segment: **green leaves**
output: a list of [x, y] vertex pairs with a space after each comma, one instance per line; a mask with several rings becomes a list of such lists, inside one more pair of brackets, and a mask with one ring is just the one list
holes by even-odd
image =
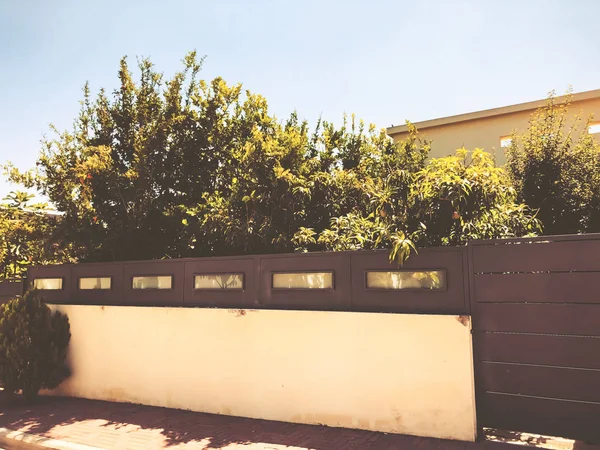
[[538, 217], [544, 225], [545, 234], [567, 234], [600, 231], [600, 148], [591, 135], [587, 133], [588, 122], [575, 115], [574, 121], [568, 115], [569, 95], [563, 103], [557, 103], [552, 93], [545, 107], [539, 109], [531, 118], [528, 130], [522, 135], [513, 135], [511, 144], [507, 152], [508, 161], [507, 165], [519, 200], [538, 210]]
[[0, 278], [11, 278], [23, 276], [28, 266], [35, 264], [41, 264], [61, 262], [69, 262], [68, 253], [68, 246], [62, 246], [59, 238], [56, 233], [57, 225], [60, 216], [50, 209], [47, 204], [35, 202], [34, 194], [16, 191], [9, 194], [0, 204]]
[[390, 235], [391, 243], [391, 249], [389, 257], [390, 262], [396, 262], [401, 266], [411, 254], [413, 252], [418, 253], [416, 248], [414, 244], [411, 239], [406, 238], [405, 234], [401, 232], [397, 232]]
[[421, 171], [417, 174], [411, 193], [412, 203], [411, 207], [410, 236], [418, 246], [461, 245], [472, 239], [480, 239], [523, 236], [535, 233], [540, 230], [540, 224], [532, 210], [518, 203], [515, 191], [505, 170], [495, 165], [492, 155], [479, 149], [469, 152], [464, 149], [459, 149], [454, 156], [434, 159]]

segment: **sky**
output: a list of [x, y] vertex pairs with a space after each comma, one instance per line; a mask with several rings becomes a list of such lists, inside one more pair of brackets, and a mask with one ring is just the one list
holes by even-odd
[[[181, 67], [181, 60], [190, 49], [207, 56], [201, 77], [208, 80], [220, 75], [229, 83], [243, 83], [245, 88], [266, 96], [271, 112], [282, 119], [295, 109], [299, 116], [314, 124], [319, 117], [336, 123], [348, 112], [380, 127], [418, 121], [540, 99], [553, 89], [562, 94], [571, 86], [575, 92], [600, 88], [600, 36], [598, 32], [599, 0], [367, 0], [295, 0], [210, 0], [104, 0], [96, 2], [76, 0], [0, 0], [0, 164], [8, 160], [24, 170], [34, 166], [43, 134], [50, 135], [50, 123], [62, 130], [70, 128], [79, 108], [83, 84], [88, 80], [94, 93], [102, 86], [110, 91], [116, 87], [119, 58], [150, 57], [157, 68], [168, 77]], [[13, 188], [0, 179], [0, 199]]]

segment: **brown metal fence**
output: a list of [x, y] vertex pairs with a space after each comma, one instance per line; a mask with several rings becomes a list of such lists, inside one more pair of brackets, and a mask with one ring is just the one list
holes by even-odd
[[533, 240], [520, 239], [474, 242], [469, 248], [472, 311], [475, 360], [478, 420], [479, 426], [592, 440], [600, 440], [600, 235], [547, 237]]
[[[466, 248], [448, 248], [422, 249], [401, 267], [388, 261], [389, 251], [335, 252], [160, 260], [131, 262], [44, 266], [31, 267], [28, 272], [28, 281], [33, 286], [37, 280], [59, 280], [60, 289], [42, 290], [45, 300], [51, 303], [106, 305], [292, 309], [365, 311], [446, 314], [468, 314], [470, 306], [466, 292]], [[434, 272], [442, 277], [439, 289], [405, 286], [398, 289], [367, 286], [367, 276], [370, 272], [416, 275]], [[276, 274], [316, 274], [330, 274], [332, 285], [322, 289], [279, 288], [272, 283]], [[194, 277], [220, 274], [237, 274], [244, 280], [239, 289], [197, 289]], [[135, 278], [152, 277], [170, 277], [169, 289], [136, 289]], [[105, 278], [107, 289], [82, 289], [81, 279]]]
[[[50, 303], [105, 305], [295, 309], [472, 315], [478, 426], [600, 441], [600, 234], [524, 239], [476, 241], [464, 248], [438, 248], [421, 250], [401, 268], [388, 262], [388, 251], [291, 254], [32, 267], [28, 272], [29, 284], [35, 284], [37, 279], [60, 279], [60, 289], [42, 291]], [[368, 279], [372, 273], [404, 272], [412, 274], [434, 273], [444, 281], [435, 289], [421, 289], [412, 285], [393, 290], [386, 286], [369, 286]], [[282, 289], [274, 284], [274, 276], [281, 274], [326, 274], [331, 284], [322, 289]], [[237, 289], [199, 289], [195, 282], [196, 277], [224, 272], [238, 278]], [[168, 289], [135, 289], [135, 279], [149, 276], [171, 277]], [[82, 289], [82, 278], [111, 280], [107, 289]]]
[[6, 279], [4, 280], [0, 280], [0, 305], [14, 298], [22, 295], [24, 288], [25, 284], [23, 280], [19, 279]]

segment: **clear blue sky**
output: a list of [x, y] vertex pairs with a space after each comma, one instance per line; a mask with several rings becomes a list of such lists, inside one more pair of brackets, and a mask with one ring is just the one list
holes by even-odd
[[[353, 113], [382, 127], [476, 110], [543, 98], [549, 90], [565, 91], [570, 84], [577, 91], [600, 88], [600, 34], [598, 30], [600, 0], [411, 0], [298, 0], [293, 2], [281, 0], [189, 0], [105, 0], [99, 1], [63, 0], [0, 0], [0, 161], [11, 160], [21, 168], [32, 167], [39, 149], [39, 141], [51, 122], [62, 129], [70, 126], [78, 109], [82, 86], [87, 79], [94, 91], [100, 87], [115, 88], [119, 60], [123, 55], [148, 56], [169, 77], [180, 65], [180, 59], [192, 48], [207, 56], [202, 77], [223, 76], [229, 83], [242, 82], [245, 87], [266, 97], [273, 113], [282, 118], [296, 108], [300, 116], [314, 122], [321, 113], [326, 120], [338, 121], [344, 112]], [[0, 197], [10, 189], [0, 180]]]

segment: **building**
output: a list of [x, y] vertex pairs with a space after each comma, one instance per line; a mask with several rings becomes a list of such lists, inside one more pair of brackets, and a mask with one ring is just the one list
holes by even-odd
[[[446, 117], [414, 123], [421, 134], [426, 138], [432, 141], [431, 157], [440, 157], [453, 154], [456, 149], [464, 147], [470, 150], [480, 148], [495, 153], [497, 162], [502, 165], [506, 160], [503, 148], [510, 144], [510, 136], [513, 131], [520, 133], [527, 129], [530, 117], [536, 110], [546, 104], [546, 98], [535, 101]], [[574, 116], [579, 112], [584, 119], [591, 115], [594, 117], [587, 131], [598, 135], [600, 141], [600, 89], [572, 94], [569, 112]], [[408, 133], [406, 125], [387, 127], [387, 134], [397, 141], [404, 139]], [[558, 97], [556, 102], [561, 102], [565, 97]]]

